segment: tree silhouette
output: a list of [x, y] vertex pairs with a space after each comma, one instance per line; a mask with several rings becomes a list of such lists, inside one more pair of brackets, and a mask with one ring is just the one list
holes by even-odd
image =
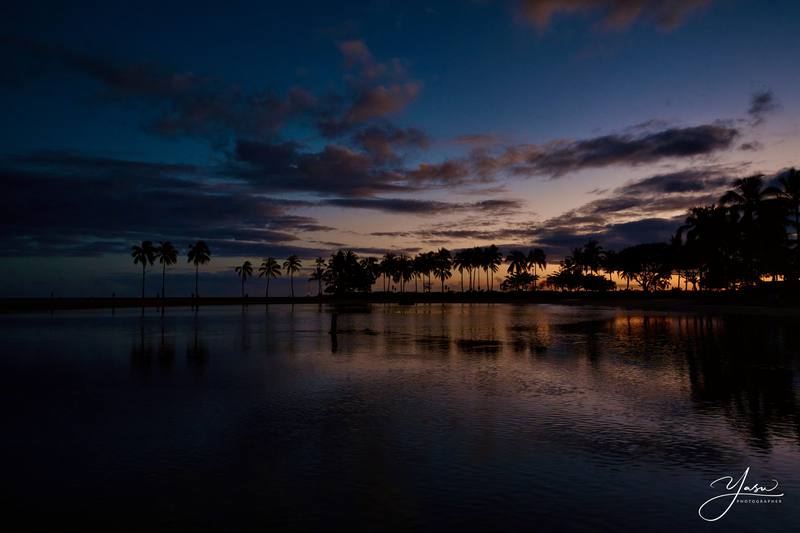
[[446, 279], [449, 279], [452, 275], [451, 267], [452, 265], [452, 260], [450, 252], [444, 248], [440, 248], [434, 258], [433, 270], [434, 276], [441, 281], [441, 292], [445, 293], [445, 288], [444, 284]]
[[199, 281], [199, 266], [208, 263], [211, 259], [211, 253], [209, 248], [204, 241], [200, 240], [189, 246], [187, 257], [188, 258], [188, 262], [194, 265], [196, 270], [195, 281], [195, 297], [199, 298], [198, 279]]
[[141, 296], [143, 300], [145, 297], [145, 286], [146, 266], [154, 264], [155, 250], [151, 241], [142, 241], [140, 245], [134, 245], [131, 249], [131, 255], [135, 264], [142, 264], [142, 289]]
[[162, 267], [162, 289], [161, 293], [162, 299], [166, 297], [165, 290], [165, 279], [166, 267], [176, 264], [178, 259], [178, 250], [168, 241], [162, 241], [155, 249], [155, 258], [157, 258]]
[[380, 269], [383, 276], [383, 291], [386, 292], [390, 289], [391, 281], [394, 277], [396, 266], [396, 255], [392, 253], [386, 253], [383, 257], [380, 263]]
[[793, 253], [787, 269], [787, 279], [791, 278], [793, 282], [798, 282], [798, 275], [800, 272], [800, 171], [794, 168], [791, 168], [778, 179], [779, 189], [778, 196], [782, 203], [789, 222], [794, 231], [794, 238], [792, 243]]
[[283, 266], [284, 270], [288, 273], [290, 277], [291, 297], [294, 298], [293, 281], [293, 277], [294, 273], [300, 270], [301, 266], [301, 262], [297, 255], [292, 254], [284, 261]]
[[[545, 269], [547, 265], [547, 258], [545, 252], [539, 248], [535, 248], [530, 250], [528, 254], [528, 262], [529, 266], [533, 268], [534, 272], [534, 276], [537, 281], [538, 279], [538, 268]], [[534, 283], [534, 289], [536, 286], [535, 281]]]
[[468, 256], [468, 252], [465, 250], [460, 250], [454, 255], [452, 264], [455, 269], [459, 271], [460, 277], [460, 282], [461, 292], [464, 293], [464, 270], [469, 268]]
[[324, 278], [326, 263], [325, 259], [321, 257], [317, 257], [315, 261], [315, 266], [311, 276], [309, 277], [309, 281], [318, 281], [318, 296], [322, 296], [322, 283]]
[[236, 273], [241, 280], [241, 295], [243, 299], [245, 295], [244, 287], [247, 278], [253, 276], [253, 268], [250, 260], [246, 261], [240, 266], [235, 267], [234, 269]]
[[490, 270], [492, 273], [491, 277], [487, 281], [488, 289], [493, 290], [494, 273], [498, 271], [499, 267], [503, 262], [504, 258], [502, 253], [496, 245], [492, 244], [484, 250], [487, 275]]
[[263, 260], [258, 270], [258, 277], [266, 277], [265, 299], [269, 297], [269, 287], [271, 279], [280, 276], [281, 272], [280, 266], [277, 260], [271, 256]]

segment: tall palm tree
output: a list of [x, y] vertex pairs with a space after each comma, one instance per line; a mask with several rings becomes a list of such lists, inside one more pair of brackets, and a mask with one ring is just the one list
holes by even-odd
[[500, 265], [503, 263], [504, 257], [501, 251], [496, 245], [493, 244], [485, 249], [487, 274], [490, 270], [492, 273], [491, 277], [486, 281], [489, 286], [489, 290], [493, 290], [494, 273], [496, 273]]
[[301, 262], [297, 255], [292, 254], [284, 261], [283, 266], [285, 270], [290, 276], [291, 296], [294, 299], [293, 281], [293, 277], [294, 273], [300, 270], [301, 266]]
[[794, 241], [789, 245], [794, 247], [794, 257], [790, 260], [789, 271], [794, 280], [797, 280], [800, 269], [800, 171], [794, 168], [790, 168], [784, 175], [780, 177], [778, 181], [780, 189], [779, 196], [790, 223], [794, 230]]
[[394, 277], [396, 266], [396, 256], [392, 253], [386, 253], [383, 257], [380, 263], [381, 271], [383, 275], [383, 291], [386, 292], [391, 288], [391, 281]]
[[460, 280], [461, 292], [464, 293], [464, 270], [468, 268], [467, 251], [465, 250], [461, 250], [454, 255], [452, 264], [455, 269], [459, 271], [460, 276]]
[[[529, 266], [533, 268], [534, 272], [534, 276], [535, 280], [538, 280], [538, 268], [545, 269], [547, 265], [547, 258], [545, 252], [539, 248], [535, 248], [530, 250], [528, 254], [528, 262]], [[534, 282], [534, 288], [536, 288], [536, 282]]]
[[470, 263], [474, 272], [475, 270], [473, 277], [475, 284], [474, 290], [480, 291], [480, 281], [479, 270], [483, 268], [484, 260], [484, 249], [479, 247], [473, 247], [470, 252]]
[[445, 288], [444, 284], [446, 279], [449, 279], [452, 275], [451, 266], [452, 268], [452, 258], [449, 250], [440, 247], [434, 258], [433, 272], [435, 277], [441, 281], [441, 292], [445, 293]]
[[258, 277], [266, 277], [265, 299], [269, 297], [269, 287], [271, 279], [280, 276], [281, 272], [280, 266], [277, 260], [271, 256], [263, 260], [258, 270]]
[[178, 250], [168, 241], [162, 241], [155, 249], [154, 253], [159, 262], [162, 266], [162, 289], [161, 293], [162, 299], [165, 298], [165, 277], [166, 267], [177, 263], [178, 255]]
[[154, 264], [155, 250], [151, 241], [142, 241], [140, 245], [134, 245], [131, 249], [131, 255], [133, 258], [135, 264], [142, 264], [142, 300], [145, 296], [145, 284], [146, 266]]
[[211, 253], [209, 248], [205, 242], [200, 240], [189, 246], [187, 257], [189, 263], [194, 264], [196, 269], [195, 284], [195, 297], [199, 298], [198, 282], [199, 276], [199, 266], [208, 263], [211, 258]]
[[309, 280], [310, 281], [318, 281], [318, 296], [321, 296], [322, 290], [321, 286], [323, 281], [326, 268], [326, 262], [324, 258], [318, 257], [315, 261], [315, 267]]
[[244, 286], [247, 278], [253, 276], [253, 268], [251, 262], [247, 260], [240, 266], [235, 267], [234, 269], [237, 274], [241, 279], [241, 295], [243, 299], [245, 295]]
[[602, 246], [595, 240], [589, 240], [584, 246], [581, 255], [584, 267], [588, 271], [596, 275], [602, 263], [602, 257], [604, 252]]

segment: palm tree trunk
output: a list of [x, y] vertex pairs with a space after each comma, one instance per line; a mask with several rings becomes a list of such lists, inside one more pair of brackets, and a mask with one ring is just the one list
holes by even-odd
[[165, 297], [165, 273], [166, 263], [164, 263], [162, 267], [162, 289], [161, 293], [162, 301]]
[[267, 282], [266, 287], [265, 298], [268, 298], [269, 296], [269, 291], [270, 277], [271, 276], [267, 275]]
[[293, 273], [290, 273], [290, 279], [291, 293], [291, 297], [294, 298], [293, 283]]
[[241, 297], [244, 298], [244, 276], [242, 276], [241, 287]]
[[461, 291], [463, 294], [464, 290], [464, 281], [463, 270], [464, 269], [460, 270], [460, 279]]
[[196, 264], [196, 269], [195, 288], [195, 298], [199, 298], [198, 284], [199, 270], [199, 266], [200, 265]]
[[146, 267], [146, 263], [143, 263], [142, 280], [142, 294], [141, 296], [143, 300], [145, 297], [145, 277]]
[[318, 281], [318, 297], [321, 297], [321, 277]]

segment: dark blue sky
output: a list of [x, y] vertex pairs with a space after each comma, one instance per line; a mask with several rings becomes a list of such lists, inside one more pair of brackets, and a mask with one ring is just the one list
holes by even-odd
[[[129, 290], [127, 249], [134, 240], [170, 238], [182, 247], [194, 238], [211, 240], [222, 273], [239, 258], [298, 252], [307, 259], [345, 245], [367, 252], [480, 244], [542, 245], [553, 253], [590, 235], [603, 237], [612, 247], [668, 235], [682, 210], [717, 193], [726, 179], [754, 172], [772, 173], [792, 164], [800, 144], [798, 81], [800, 6], [795, 2], [603, 0], [235, 3], [200, 6], [195, 3], [59, 3], [51, 6], [6, 2], [0, 10], [0, 168], [5, 216], [0, 217], [3, 279], [2, 294], [50, 293], [51, 284], [40, 279], [62, 276], [67, 292]], [[679, 195], [649, 185], [681, 182]]]

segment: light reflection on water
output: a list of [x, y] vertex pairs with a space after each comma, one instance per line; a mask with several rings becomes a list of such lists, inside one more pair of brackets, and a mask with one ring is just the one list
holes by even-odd
[[[0, 317], [0, 373], [6, 434], [2, 446], [12, 484], [11, 507], [37, 518], [79, 519], [85, 525], [114, 524], [114, 528], [280, 526], [285, 529], [321, 528], [336, 523], [387, 528], [548, 529], [647, 528], [654, 531], [702, 527], [696, 508], [714, 493], [707, 483], [725, 474], [739, 474], [749, 465], [754, 479], [778, 479], [788, 497], [778, 506], [739, 505], [724, 518], [726, 530], [797, 529], [800, 488], [800, 416], [798, 412], [800, 330], [790, 321], [764, 318], [663, 313], [543, 305], [439, 304], [435, 305], [334, 308], [311, 305], [185, 310], [147, 311], [87, 312]], [[335, 313], [336, 335], [329, 333]]]

